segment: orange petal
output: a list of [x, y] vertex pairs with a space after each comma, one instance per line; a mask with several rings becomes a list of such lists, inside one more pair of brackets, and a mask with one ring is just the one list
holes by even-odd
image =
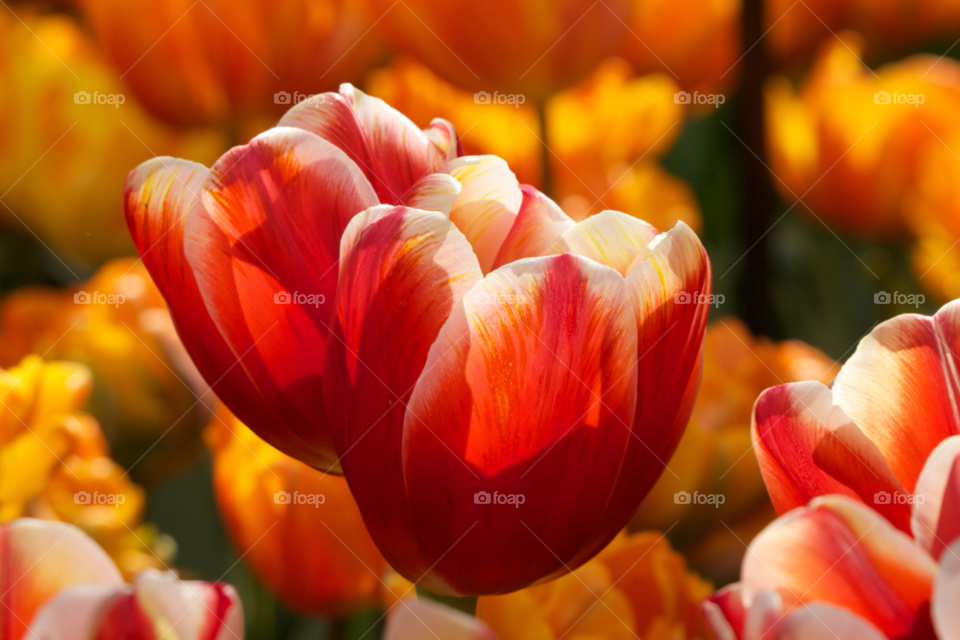
[[493, 268], [497, 268], [523, 258], [557, 254], [562, 251], [563, 244], [560, 238], [562, 234], [575, 224], [555, 202], [531, 186], [523, 184], [519, 186], [523, 196], [521, 207], [512, 227], [500, 248]]
[[907, 314], [898, 316], [881, 324], [862, 340], [853, 356], [844, 364], [833, 385], [834, 400], [877, 446], [904, 487], [911, 492], [929, 455], [941, 441], [960, 432], [960, 385], [955, 354], [960, 348], [960, 302], [956, 301], [946, 305], [932, 317]]

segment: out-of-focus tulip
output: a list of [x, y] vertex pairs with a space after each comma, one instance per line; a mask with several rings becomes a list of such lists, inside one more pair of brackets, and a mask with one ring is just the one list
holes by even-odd
[[[139, 163], [157, 154], [174, 154], [205, 162], [213, 160], [223, 147], [220, 137], [212, 132], [180, 133], [162, 125], [146, 114], [125, 86], [116, 82], [114, 73], [96, 56], [93, 45], [74, 22], [63, 16], [32, 17], [25, 12], [22, 23], [6, 11], [0, 17], [0, 193], [3, 197], [0, 215], [11, 227], [26, 234], [35, 233], [56, 252], [95, 263], [132, 252], [118, 197], [125, 175]], [[141, 19], [136, 24], [151, 23]]]
[[145, 493], [110, 459], [105, 441], [95, 420], [78, 410], [86, 403], [91, 387], [91, 373], [81, 365], [63, 362], [43, 362], [33, 355], [9, 370], [0, 370], [0, 379], [4, 408], [0, 426], [0, 523], [25, 515], [77, 524], [108, 552], [127, 577], [146, 567], [160, 566], [173, 555], [172, 541], [141, 522]]
[[[366, 0], [370, 18], [396, 47], [415, 56], [447, 81], [471, 91], [487, 92], [486, 100], [494, 94], [522, 94], [527, 102], [537, 102], [585, 77], [600, 60], [613, 53], [626, 31], [630, 0], [613, 0], [598, 4], [585, 0], [558, 0], [548, 3], [525, 0], [410, 0], [399, 6], [389, 0]], [[478, 92], [478, 101], [485, 97]]]
[[[692, 640], [706, 637], [705, 625], [699, 611], [699, 603], [710, 591], [710, 585], [687, 571], [683, 557], [673, 551], [661, 533], [649, 532], [633, 535], [620, 535], [597, 556], [573, 572], [553, 581], [502, 596], [483, 596], [478, 599], [476, 615], [493, 629], [500, 640], [558, 640], [562, 638], [593, 638], [597, 640], [625, 640], [638, 637], [654, 640], [679, 638]], [[393, 620], [410, 616], [402, 612], [417, 598], [411, 584], [388, 577], [387, 607]]]
[[244, 632], [242, 604], [234, 588], [228, 584], [193, 581], [180, 581], [175, 574], [148, 569], [139, 574], [131, 585], [96, 586], [85, 584], [66, 588], [40, 608], [30, 625], [30, 637], [45, 640], [68, 638], [172, 638], [222, 640], [243, 640]]
[[359, 608], [375, 606], [378, 602], [385, 563], [366, 530], [359, 511], [344, 478], [325, 474], [281, 453], [259, 438], [225, 409], [221, 409], [211, 422], [204, 435], [213, 453], [213, 480], [219, 510], [233, 541], [260, 580], [294, 611], [316, 615], [347, 614]]
[[[736, 576], [744, 547], [729, 530], [740, 531], [749, 540], [776, 516], [770, 505], [750, 439], [750, 419], [753, 403], [763, 390], [777, 384], [814, 379], [829, 384], [839, 366], [818, 350], [798, 341], [775, 343], [765, 338], [754, 337], [741, 321], [727, 317], [707, 327], [701, 385], [688, 427], [668, 466], [674, 473], [665, 472], [639, 507], [630, 524], [632, 530], [658, 529], [669, 532], [691, 562], [701, 571], [719, 580]], [[699, 495], [724, 495], [723, 504], [695, 504], [693, 497]]]
[[92, 588], [118, 588], [123, 582], [121, 575], [105, 552], [78, 529], [66, 524], [23, 518], [0, 525], [0, 586], [3, 590], [3, 605], [0, 609], [0, 640], [19, 640], [29, 636], [28, 627], [37, 610], [64, 588], [79, 584], [88, 585]]
[[446, 640], [499, 640], [497, 634], [485, 623], [472, 616], [430, 600], [419, 600], [412, 598], [389, 613], [383, 636], [384, 640], [428, 640], [428, 638], [442, 638]]
[[[955, 115], [960, 105], [960, 63], [930, 56], [917, 56], [879, 69], [875, 75], [863, 67], [857, 56], [862, 48], [859, 38], [848, 33], [826, 43], [816, 64], [798, 94], [794, 94], [786, 78], [774, 78], [767, 86], [767, 137], [774, 184], [786, 202], [794, 203], [799, 196], [825, 224], [856, 233], [890, 235], [905, 228], [903, 217], [904, 199], [919, 179], [919, 156], [926, 145], [936, 144], [955, 125]], [[811, 213], [804, 204], [795, 204], [802, 213]]]
[[888, 56], [904, 52], [937, 38], [945, 38], [952, 43], [960, 23], [960, 4], [947, 0], [915, 0], [911, 2], [878, 2], [871, 0], [805, 0], [802, 4], [788, 0], [765, 0], [764, 5], [765, 34], [764, 44], [779, 61], [789, 63], [802, 63], [821, 41], [835, 37], [834, 33], [846, 29], [854, 30], [865, 36], [866, 53], [872, 57]]
[[162, 0], [146, 8], [117, 0], [83, 0], [84, 12], [111, 61], [137, 96], [157, 117], [179, 125], [225, 124], [239, 126], [245, 118], [264, 116], [273, 119], [299, 100], [348, 80], [354, 80], [377, 54], [378, 46], [355, 2], [348, 0], [278, 0], [270, 2], [236, 2], [229, 0], [208, 0], [197, 5], [179, 0]]
[[69, 360], [87, 365], [94, 374], [93, 396], [87, 408], [97, 417], [110, 441], [114, 457], [137, 478], [149, 482], [179, 471], [196, 461], [202, 449], [201, 429], [209, 415], [208, 406], [213, 406], [213, 398], [195, 389], [193, 365], [178, 356], [182, 349], [173, 336], [166, 305], [142, 263], [129, 258], [109, 262], [75, 292], [44, 288], [22, 289], [7, 295], [0, 306], [0, 366], [10, 366], [31, 353], [46, 353], [48, 358]]
[[618, 52], [641, 73], [658, 72], [669, 74], [689, 93], [717, 94], [730, 90], [738, 79], [739, 71], [737, 65], [741, 52], [740, 32], [741, 0], [697, 0], [685, 2], [673, 2], [669, 0], [632, 0], [631, 16], [628, 22], [630, 29], [624, 36]]

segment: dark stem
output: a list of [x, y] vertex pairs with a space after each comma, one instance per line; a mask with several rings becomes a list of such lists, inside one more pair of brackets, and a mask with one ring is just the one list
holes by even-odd
[[[775, 200], [766, 163], [763, 86], [769, 71], [764, 43], [760, 42], [744, 56], [740, 98], [740, 136], [748, 149], [742, 149], [743, 166], [742, 187], [742, 226], [743, 250], [749, 250], [744, 260], [745, 272], [740, 284], [743, 318], [755, 334], [775, 336], [775, 327], [770, 296], [771, 268], [767, 233], [772, 223], [772, 208]], [[748, 48], [763, 37], [763, 0], [744, 0], [742, 20], [743, 46]]]
[[548, 98], [543, 98], [536, 101], [537, 111], [541, 128], [540, 136], [541, 138], [541, 152], [540, 156], [541, 182], [540, 190], [550, 198], [554, 198], [551, 165], [551, 151], [549, 147], [548, 121], [547, 118], [547, 104]]
[[468, 614], [472, 616], [475, 615], [477, 604], [477, 596], [466, 596], [464, 597], [440, 595], [418, 586], [416, 588], [418, 596], [422, 598], [426, 598], [443, 604]]

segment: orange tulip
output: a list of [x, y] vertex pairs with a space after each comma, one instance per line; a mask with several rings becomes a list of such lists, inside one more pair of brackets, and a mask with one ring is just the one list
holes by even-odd
[[775, 186], [784, 200], [793, 204], [799, 197], [804, 201], [794, 206], [803, 214], [818, 216], [826, 225], [864, 234], [892, 234], [904, 229], [903, 211], [905, 199], [921, 177], [918, 158], [926, 145], [941, 144], [937, 139], [953, 128], [956, 110], [960, 107], [960, 63], [921, 55], [879, 69], [875, 75], [863, 67], [857, 56], [863, 45], [851, 34], [841, 34], [845, 41], [829, 40], [797, 96], [785, 78], [773, 78], [767, 86], [767, 142]]
[[285, 605], [298, 612], [316, 615], [343, 615], [357, 609], [376, 605], [385, 563], [366, 530], [359, 511], [344, 478], [323, 473], [281, 453], [256, 436], [223, 407], [209, 424], [205, 436], [213, 454], [214, 489], [219, 509], [231, 538], [257, 576]]
[[549, 2], [530, 0], [410, 0], [398, 5], [390, 0], [367, 0], [370, 17], [397, 48], [416, 57], [447, 81], [466, 89], [487, 92], [486, 99], [496, 99], [495, 94], [521, 94], [527, 104], [543, 100], [557, 90], [574, 83], [587, 75], [600, 60], [612, 53], [626, 32], [625, 22], [629, 9], [629, 0], [609, 0], [600, 4], [586, 0], [556, 0]]
[[295, 102], [320, 91], [336, 87], [342, 81], [355, 80], [376, 54], [377, 46], [354, 2], [347, 0], [276, 0], [271, 2], [218, 0], [207, 0], [199, 4], [182, 0], [163, 0], [144, 7], [119, 0], [83, 0], [84, 13], [114, 66], [152, 113], [166, 121], [181, 125], [215, 124], [242, 125], [244, 119], [261, 116], [273, 120]]

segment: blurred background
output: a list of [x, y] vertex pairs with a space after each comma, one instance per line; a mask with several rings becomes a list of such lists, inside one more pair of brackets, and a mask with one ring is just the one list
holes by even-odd
[[[388, 102], [423, 128], [436, 116], [454, 123], [467, 153], [501, 155], [520, 180], [542, 189], [576, 220], [612, 208], [647, 220], [663, 231], [682, 219], [699, 233], [711, 257], [717, 299], [707, 336], [703, 382], [689, 429], [666, 474], [635, 515], [628, 540], [596, 562], [643, 548], [646, 559], [622, 585], [641, 637], [706, 637], [695, 602], [710, 589], [736, 579], [745, 545], [773, 516], [749, 442], [750, 409], [759, 391], [780, 382], [832, 378], [862, 336], [880, 321], [903, 312], [932, 313], [960, 289], [960, 0], [558, 0], [548, 3], [526, 0], [203, 0], [4, 2], [0, 12], [0, 457], [0, 522], [24, 515], [77, 522], [106, 548], [129, 577], [145, 566], [176, 568], [184, 577], [231, 582], [242, 593], [250, 638], [379, 638], [384, 612], [403, 591], [368, 537], [343, 480], [320, 474], [270, 448], [217, 405], [181, 349], [164, 303], [132, 248], [121, 208], [124, 178], [141, 161], [168, 154], [210, 165], [225, 151], [272, 126], [291, 104], [347, 81]], [[284, 518], [271, 511], [273, 492], [319, 486], [330, 504], [315, 520]], [[727, 503], [711, 511], [674, 503], [674, 492], [725, 493]], [[77, 505], [73, 493], [97, 490], [128, 496], [122, 506]], [[571, 631], [541, 606], [556, 638]], [[621, 637], [587, 616], [595, 637]]]

